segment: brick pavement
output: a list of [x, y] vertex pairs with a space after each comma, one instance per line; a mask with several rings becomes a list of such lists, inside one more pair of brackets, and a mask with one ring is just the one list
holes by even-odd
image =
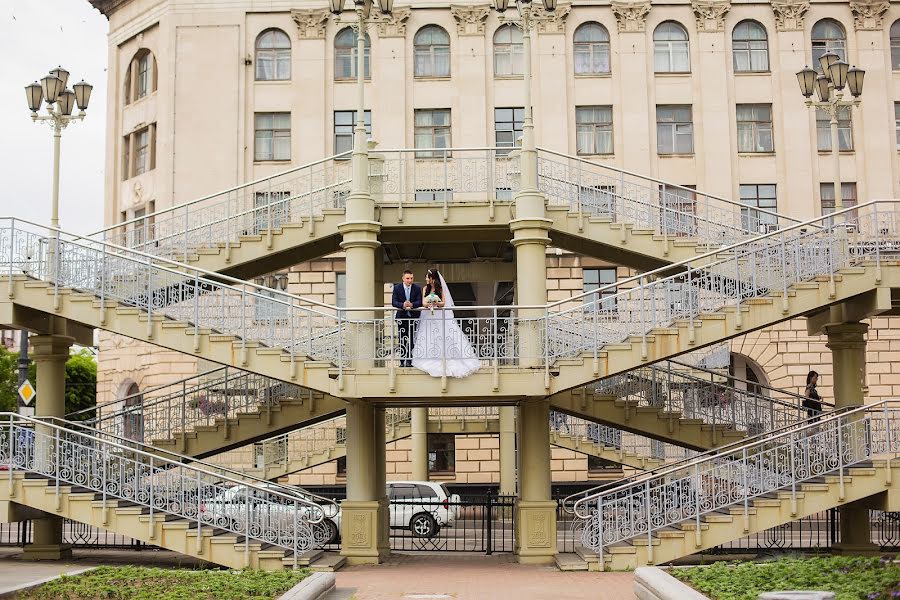
[[633, 573], [608, 573], [560, 572], [554, 567], [519, 565], [511, 555], [484, 556], [443, 553], [431, 553], [427, 555], [394, 554], [385, 564], [374, 566], [345, 567], [337, 572], [337, 589], [325, 597], [325, 600], [617, 600], [634, 600], [633, 585]]

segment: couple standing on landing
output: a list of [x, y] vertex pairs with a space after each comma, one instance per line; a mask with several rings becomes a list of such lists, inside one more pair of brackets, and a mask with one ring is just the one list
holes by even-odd
[[451, 309], [454, 305], [449, 289], [439, 271], [435, 269], [429, 269], [426, 274], [426, 284], [424, 290], [414, 282], [414, 274], [409, 270], [403, 271], [403, 282], [393, 285], [392, 306], [397, 309], [395, 316], [398, 323], [398, 334], [400, 367], [413, 367], [426, 372], [433, 377], [447, 376], [460, 378], [468, 376], [480, 368], [480, 363], [470, 342], [455, 320]]

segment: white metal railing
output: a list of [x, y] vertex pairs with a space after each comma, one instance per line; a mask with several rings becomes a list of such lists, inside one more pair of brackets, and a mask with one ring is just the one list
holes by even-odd
[[872, 405], [835, 413], [820, 420], [811, 420], [698, 456], [577, 499], [572, 507], [577, 518], [582, 520], [582, 543], [602, 556], [610, 545], [637, 537], [647, 537], [652, 562], [652, 539], [655, 532], [685, 521], [695, 521], [696, 546], [701, 546], [701, 521], [704, 515], [729, 507], [742, 507], [745, 526], [749, 522], [750, 500], [780, 490], [789, 490], [792, 506], [796, 507], [800, 484], [828, 474], [838, 474], [839, 496], [844, 498], [844, 481], [847, 468], [880, 456], [888, 458], [900, 452], [900, 403], [887, 400]]
[[[90, 237], [121, 246], [128, 246], [165, 258], [183, 260], [197, 249], [225, 244], [224, 252], [230, 253], [230, 242], [236, 242], [242, 235], [271, 233], [286, 224], [306, 224], [313, 234], [316, 220], [327, 209], [343, 209], [349, 191], [351, 174], [349, 152], [301, 166], [95, 231]], [[604, 216], [642, 228], [651, 228], [667, 238], [690, 237], [711, 247], [738, 242], [754, 235], [798, 222], [793, 218], [606, 165], [544, 149], [538, 149], [537, 162], [540, 190], [546, 194], [550, 205], [567, 206], [581, 217]], [[373, 200], [379, 204], [397, 205], [401, 213], [406, 206], [424, 202], [442, 204], [446, 216], [450, 206], [474, 202], [489, 204], [511, 201], [520, 188], [520, 161], [518, 148], [475, 147], [471, 148], [431, 148], [379, 149], [370, 151], [369, 180]]]
[[592, 357], [596, 366], [604, 346], [638, 337], [644, 356], [651, 331], [684, 322], [692, 340], [696, 320], [704, 314], [734, 309], [738, 326], [743, 317], [737, 308], [747, 301], [763, 297], [789, 308], [789, 288], [824, 276], [835, 291], [835, 276], [844, 268], [869, 264], [880, 274], [883, 260], [900, 256], [900, 202], [879, 200], [815, 219], [642, 274], [557, 302], [539, 306], [480, 306], [456, 308], [457, 315], [438, 308], [427, 326], [419, 319], [418, 328], [402, 348], [398, 324], [392, 307], [338, 308], [156, 258], [136, 251], [60, 233], [17, 219], [0, 219], [0, 273], [9, 274], [10, 293], [14, 292], [14, 276], [19, 275], [48, 282], [56, 298], [65, 287], [92, 294], [101, 302], [131, 306], [145, 314], [149, 335], [158, 316], [190, 324], [198, 348], [201, 329], [237, 336], [244, 362], [248, 341], [283, 350], [292, 366], [308, 358], [337, 365], [340, 372], [354, 361], [368, 361], [394, 371], [405, 354], [445, 362], [472, 360], [497, 372], [501, 366], [523, 363], [543, 366], [549, 383], [549, 367], [559, 359]]
[[196, 523], [198, 551], [202, 543], [204, 527], [210, 527], [244, 536], [244, 546], [248, 559], [250, 541], [273, 545], [293, 553], [295, 561], [300, 554], [316, 547], [315, 525], [322, 522], [325, 512], [319, 504], [275, 486], [258, 483], [245, 477], [233, 477], [217, 467], [209, 467], [197, 461], [187, 464], [142, 449], [131, 443], [119, 443], [109, 438], [70, 428], [45, 420], [31, 418], [9, 413], [0, 413], [0, 465], [5, 465], [11, 492], [16, 472], [34, 473], [49, 479], [58, 496], [62, 485], [76, 485], [99, 493], [104, 510], [110, 500], [122, 499], [149, 508], [149, 530], [154, 531], [155, 523], [171, 515]]
[[116, 245], [131, 247], [160, 257], [183, 259], [198, 248], [215, 246], [220, 243], [237, 241], [241, 235], [253, 235], [277, 229], [286, 224], [305, 224], [314, 230], [316, 218], [328, 209], [342, 209], [350, 190], [351, 167], [349, 152], [286, 170], [280, 173], [243, 184], [150, 214], [128, 220], [93, 233], [90, 237]]
[[285, 399], [310, 399], [315, 394], [311, 390], [286, 382], [226, 366], [215, 369], [151, 389], [66, 415], [68, 420], [82, 420], [98, 431], [140, 442], [174, 439], [199, 427], [213, 425], [218, 421], [237, 418], [240, 414], [269, 410]]

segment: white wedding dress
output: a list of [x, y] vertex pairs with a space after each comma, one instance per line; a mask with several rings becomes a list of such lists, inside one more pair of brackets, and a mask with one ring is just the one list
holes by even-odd
[[466, 377], [481, 368], [480, 362], [469, 340], [455, 320], [451, 309], [454, 305], [449, 289], [442, 276], [439, 277], [444, 294], [445, 310], [435, 309], [433, 313], [430, 309], [423, 308], [417, 321], [415, 339], [412, 354], [412, 366], [434, 377], [446, 376], [456, 378]]

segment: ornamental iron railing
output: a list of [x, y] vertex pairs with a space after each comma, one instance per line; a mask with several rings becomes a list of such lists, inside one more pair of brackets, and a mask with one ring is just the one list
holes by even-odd
[[326, 513], [322, 506], [297, 494], [287, 493], [278, 486], [257, 483], [245, 477], [231, 477], [219, 468], [208, 466], [198, 461], [187, 464], [135, 447], [134, 443], [121, 444], [100, 436], [58, 425], [47, 420], [29, 418], [9, 413], [0, 413], [0, 464], [6, 467], [10, 490], [14, 490], [14, 477], [17, 472], [31, 473], [47, 478], [58, 496], [62, 485], [76, 485], [98, 493], [105, 509], [109, 500], [121, 499], [149, 508], [149, 528], [153, 529], [155, 521], [174, 517], [193, 522], [197, 529], [197, 544], [202, 543], [202, 528], [209, 527], [243, 536], [245, 553], [249, 556], [250, 541], [273, 545], [293, 553], [295, 562], [300, 554], [317, 546], [327, 530], [321, 526]]
[[572, 505], [576, 517], [582, 520], [582, 544], [603, 556], [608, 546], [640, 536], [648, 538], [648, 552], [652, 553], [654, 533], [686, 521], [694, 521], [697, 547], [701, 546], [701, 520], [704, 515], [733, 506], [742, 507], [745, 521], [749, 518], [750, 502], [754, 498], [782, 490], [789, 490], [791, 504], [796, 504], [800, 484], [828, 474], [836, 474], [842, 497], [847, 468], [881, 456], [888, 458], [900, 452], [900, 404], [887, 400], [875, 404], [833, 414], [820, 420], [813, 419], [749, 441], [704, 453], [692, 459], [636, 477], [593, 494], [582, 494]]
[[338, 366], [340, 380], [346, 367], [357, 361], [391, 369], [392, 375], [406, 357], [441, 363], [442, 373], [457, 371], [456, 366], [489, 368], [498, 374], [501, 366], [523, 364], [545, 368], [545, 381], [549, 386], [550, 366], [560, 359], [592, 360], [599, 371], [599, 355], [606, 345], [638, 340], [642, 356], [648, 356], [648, 338], [656, 330], [685, 324], [689, 340], [695, 340], [696, 321], [708, 313], [733, 311], [737, 330], [743, 323], [743, 305], [758, 298], [781, 304], [786, 313], [793, 286], [823, 278], [833, 296], [840, 269], [870, 264], [880, 276], [882, 261], [900, 256], [899, 203], [881, 200], [854, 207], [605, 286], [561, 301], [539, 306], [479, 306], [422, 312], [405, 337], [392, 307], [339, 308], [157, 258], [136, 251], [68, 235], [16, 219], [0, 219], [0, 272], [9, 274], [10, 295], [14, 293], [16, 274], [49, 283], [57, 304], [61, 288], [95, 295], [102, 308], [110, 303], [136, 308], [144, 315], [149, 337], [159, 317], [186, 323], [199, 350], [201, 331], [236, 336], [242, 363], [246, 358], [248, 342], [282, 350], [293, 371], [298, 360], [324, 361]]
[[[198, 249], [225, 245], [225, 253], [241, 236], [266, 234], [289, 224], [308, 226], [312, 234], [316, 220], [328, 209], [343, 209], [352, 184], [349, 152], [301, 166], [95, 231], [90, 237], [167, 258], [182, 260]], [[796, 223], [796, 219], [624, 170], [540, 148], [537, 163], [540, 190], [547, 195], [548, 205], [567, 206], [581, 217], [604, 216], [670, 237], [691, 237], [710, 248], [740, 241], [754, 235]], [[378, 149], [369, 152], [369, 181], [372, 198], [378, 204], [397, 205], [402, 213], [405, 205], [427, 202], [441, 204], [446, 214], [451, 206], [473, 202], [489, 204], [511, 201], [520, 188], [520, 161], [518, 148], [450, 148]]]

